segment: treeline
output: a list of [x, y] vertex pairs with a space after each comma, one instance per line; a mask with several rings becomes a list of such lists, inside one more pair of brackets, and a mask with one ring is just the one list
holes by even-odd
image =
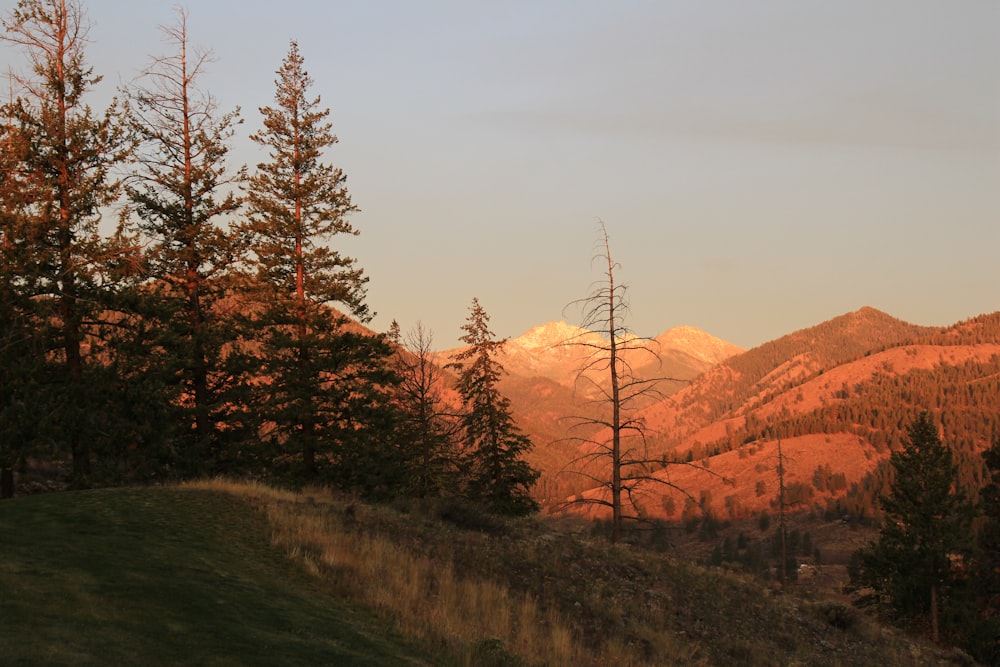
[[949, 327], [920, 337], [915, 342], [934, 345], [974, 345], [992, 343], [1000, 343], [1000, 312], [980, 315], [958, 323]]
[[[32, 69], [14, 76], [11, 100], [0, 108], [0, 457], [6, 496], [13, 492], [11, 472], [38, 461], [70, 461], [72, 485], [155, 481], [202, 475], [245, 475], [332, 484], [368, 497], [463, 495], [498, 511], [520, 513], [536, 509], [528, 491], [538, 475], [520, 459], [531, 446], [509, 417], [509, 403], [495, 388], [501, 373], [486, 313], [475, 301], [464, 329], [472, 350], [455, 365], [462, 408], [446, 410], [433, 383], [424, 337], [408, 352], [398, 329], [388, 336], [367, 331], [366, 276], [355, 259], [337, 250], [334, 240], [359, 233], [348, 220], [355, 210], [342, 170], [324, 160], [337, 139], [295, 41], [278, 69], [272, 103], [260, 108], [261, 128], [250, 136], [263, 157], [252, 171], [229, 163], [230, 142], [241, 120], [239, 110], [223, 111], [201, 83], [211, 55], [188, 45], [187, 14], [178, 9], [176, 24], [163, 28], [169, 52], [151, 59], [139, 81], [121, 90], [121, 99], [99, 113], [87, 105], [87, 96], [100, 79], [86, 63], [86, 15], [77, 0], [21, 0], [4, 19], [3, 41], [20, 52]], [[116, 227], [108, 223], [112, 208], [121, 211]]]
[[[696, 443], [691, 450], [676, 451], [677, 436], [666, 436], [657, 446], [666, 451], [673, 449], [675, 460], [700, 460], [749, 446], [757, 441], [820, 434], [848, 433], [873, 446], [882, 455], [902, 448], [908, 425], [927, 408], [940, 420], [943, 438], [954, 452], [959, 478], [965, 488], [976, 490], [984, 484], [985, 473], [979, 454], [1000, 432], [1000, 357], [948, 365], [946, 360], [930, 369], [917, 369], [898, 375], [888, 366], [862, 382], [842, 385], [818, 408], [801, 414], [787, 407], [768, 415], [754, 409], [831, 368], [889, 348], [907, 345], [979, 345], [1000, 343], [1000, 314], [982, 315], [943, 329], [913, 327], [868, 308], [771, 343], [726, 362], [727, 375], [734, 378], [724, 389], [694, 393], [687, 400], [693, 404], [708, 393], [709, 413], [717, 419], [743, 413], [742, 425], [726, 427], [726, 435], [712, 442]], [[829, 516], [851, 515], [857, 518], [871, 518], [877, 513], [877, 497], [887, 489], [888, 477], [883, 464], [861, 481], [851, 484], [846, 493], [812, 484], [816, 490], [830, 495], [812, 508]], [[780, 366], [793, 369], [784, 383], [772, 386], [762, 379]], [[834, 343], [842, 336], [858, 335], [859, 341]], [[882, 325], [889, 331], [878, 335], [865, 332]], [[817, 345], [815, 352], [803, 353], [808, 345]]]

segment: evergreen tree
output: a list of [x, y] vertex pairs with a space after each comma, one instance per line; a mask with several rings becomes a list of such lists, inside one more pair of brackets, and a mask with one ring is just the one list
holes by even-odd
[[127, 142], [115, 104], [98, 117], [85, 102], [85, 96], [101, 80], [85, 62], [88, 23], [81, 5], [74, 0], [20, 0], [4, 21], [3, 40], [21, 48], [31, 66], [31, 73], [15, 77], [18, 96], [5, 106], [7, 147], [16, 147], [16, 161], [11, 153], [4, 156], [4, 256], [17, 270], [17, 279], [4, 285], [6, 304], [21, 311], [15, 321], [29, 325], [30, 338], [43, 341], [43, 355], [54, 363], [57, 371], [45, 377], [30, 370], [7, 378], [15, 383], [3, 391], [17, 393], [17, 381], [34, 382], [31, 406], [35, 425], [48, 431], [46, 438], [67, 444], [72, 458], [74, 483], [88, 485], [91, 477], [91, 439], [102, 426], [100, 412], [87, 402], [101, 396], [101, 388], [89, 371], [100, 366], [100, 330], [113, 278], [107, 269], [130, 250], [116, 237], [103, 237], [99, 228], [101, 209], [116, 200], [119, 186], [109, 176], [110, 169], [124, 158]]
[[387, 389], [395, 381], [387, 362], [392, 350], [383, 336], [369, 335], [331, 305], [339, 304], [361, 323], [371, 319], [364, 301], [366, 278], [354, 259], [343, 255], [329, 245], [334, 236], [358, 234], [346, 217], [356, 209], [345, 186], [346, 178], [342, 170], [322, 161], [326, 151], [338, 142], [318, 97], [309, 97], [312, 84], [295, 41], [277, 72], [274, 106], [261, 107], [264, 128], [250, 137], [269, 152], [269, 161], [258, 164], [247, 191], [249, 218], [243, 228], [251, 242], [251, 268], [260, 306], [253, 312], [250, 335], [258, 346], [257, 359], [266, 380], [259, 384], [259, 406], [269, 425], [270, 440], [290, 455], [295, 451], [304, 474], [314, 477], [322, 460], [336, 465], [332, 473], [339, 483], [364, 492], [381, 494], [394, 485], [400, 464], [396, 455], [386, 449], [387, 438], [374, 434], [392, 428]]
[[469, 498], [482, 503], [493, 512], [515, 515], [525, 515], [538, 510], [538, 505], [529, 492], [540, 475], [521, 457], [532, 448], [532, 441], [518, 429], [510, 412], [510, 401], [497, 389], [504, 370], [497, 358], [506, 340], [496, 340], [489, 328], [489, 317], [478, 301], [474, 298], [461, 338], [469, 347], [457, 355], [451, 366], [458, 371], [457, 389], [463, 401], [462, 423], [465, 466], [465, 489]]
[[235, 336], [226, 308], [231, 296], [231, 267], [242, 258], [242, 248], [227, 222], [242, 204], [232, 188], [242, 180], [242, 172], [227, 171], [228, 144], [239, 121], [238, 110], [220, 115], [214, 98], [199, 88], [199, 81], [211, 54], [189, 49], [186, 12], [178, 8], [176, 25], [162, 27], [166, 40], [177, 49], [169, 55], [152, 58], [140, 84], [129, 90], [133, 111], [131, 127], [141, 141], [136, 157], [137, 173], [127, 192], [139, 233], [149, 242], [144, 265], [149, 280], [137, 293], [138, 316], [158, 325], [134, 340], [139, 361], [135, 373], [162, 375], [164, 386], [172, 389], [170, 400], [177, 410], [179, 447], [175, 454], [182, 469], [190, 472], [218, 471], [227, 455], [221, 441], [233, 402], [234, 374], [226, 371], [227, 346]]
[[883, 522], [878, 541], [859, 551], [850, 570], [852, 589], [867, 591], [858, 601], [862, 605], [874, 605], [890, 614], [895, 620], [916, 625], [929, 624], [932, 636], [937, 642], [941, 629], [951, 633], [961, 630], [955, 626], [961, 616], [960, 589], [961, 581], [952, 560], [968, 555], [968, 539], [972, 515], [970, 503], [956, 487], [956, 471], [951, 452], [940, 440], [937, 427], [928, 412], [923, 412], [912, 425], [903, 449], [892, 454], [890, 461], [894, 474], [889, 495], [882, 499]]
[[[30, 336], [31, 328], [26, 319], [29, 304], [24, 302], [19, 288], [20, 276], [24, 269], [22, 239], [19, 226], [24, 219], [25, 188], [20, 179], [20, 164], [27, 154], [23, 135], [18, 132], [12, 117], [8, 117], [6, 125], [0, 126], [0, 499], [12, 497], [14, 493], [14, 467], [20, 463], [25, 453], [25, 444], [35, 438], [20, 431], [19, 407], [26, 399], [24, 386], [33, 373], [22, 373], [21, 363], [31, 358], [30, 347], [26, 350], [24, 346]], [[6, 112], [12, 112], [12, 108], [7, 107]]]
[[977, 583], [979, 599], [977, 622], [973, 626], [968, 647], [975, 657], [985, 664], [1000, 664], [1000, 440], [996, 440], [993, 446], [982, 453], [988, 476], [987, 483], [980, 493], [979, 509], [983, 522], [978, 536], [975, 563], [973, 574]]

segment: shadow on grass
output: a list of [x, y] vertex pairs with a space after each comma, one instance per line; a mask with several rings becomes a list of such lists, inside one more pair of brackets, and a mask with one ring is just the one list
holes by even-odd
[[268, 543], [265, 520], [239, 499], [223, 493], [190, 489], [156, 488], [71, 492], [21, 498], [0, 502], [0, 663], [7, 665], [170, 665], [425, 665], [439, 662], [404, 643], [383, 623], [336, 600]]

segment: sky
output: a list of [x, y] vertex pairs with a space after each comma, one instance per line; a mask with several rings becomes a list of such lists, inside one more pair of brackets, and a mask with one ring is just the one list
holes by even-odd
[[[360, 236], [333, 239], [369, 276], [367, 299], [375, 330], [386, 331], [394, 318], [406, 333], [420, 321], [439, 349], [455, 346], [474, 296], [485, 307], [497, 337], [513, 337], [552, 319], [579, 323], [580, 312], [566, 306], [590, 293], [602, 267], [592, 261], [602, 220], [631, 303], [627, 323], [637, 335], [655, 336], [674, 326], [691, 325], [746, 349], [867, 305], [920, 325], [947, 325], [1000, 307], [1000, 2], [994, 0], [508, 0], [488, 3], [465, 0], [191, 0], [186, 4], [190, 42], [215, 54], [200, 84], [227, 110], [240, 106], [244, 121], [232, 143], [232, 164], [253, 166], [265, 158], [247, 137], [260, 127], [259, 107], [273, 103], [275, 71], [295, 39], [340, 141], [325, 158], [343, 169], [357, 212], [350, 219]], [[90, 102], [97, 107], [138, 74], [152, 56], [172, 53], [158, 26], [175, 23], [174, 0], [82, 0], [92, 25], [87, 59], [105, 79]], [[0, 48], [0, 68], [21, 66], [18, 52]], [[0, 0], [5, 16], [15, 2]]]

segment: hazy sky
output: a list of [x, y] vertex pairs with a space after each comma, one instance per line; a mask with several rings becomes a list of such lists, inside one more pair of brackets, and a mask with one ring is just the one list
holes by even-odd
[[[256, 164], [263, 157], [246, 137], [260, 126], [258, 107], [272, 103], [276, 69], [295, 38], [341, 141], [327, 158], [345, 170], [358, 213], [351, 220], [362, 235], [337, 242], [370, 276], [368, 299], [378, 331], [397, 319], [405, 331], [421, 320], [440, 348], [455, 345], [473, 297], [479, 297], [498, 336], [516, 336], [537, 324], [562, 318], [565, 304], [587, 294], [600, 271], [591, 263], [599, 218], [606, 223], [622, 280], [630, 285], [632, 330], [646, 336], [686, 323], [747, 348], [868, 304], [916, 324], [946, 324], [1000, 307], [1000, 0], [979, 0], [477, 1], [192, 0], [187, 3], [191, 43], [211, 48], [217, 58], [202, 81], [226, 110], [241, 105], [245, 121], [234, 147], [234, 164]], [[107, 80], [102, 93], [135, 76], [151, 55], [169, 52], [156, 26], [174, 21], [172, 1], [83, 0], [93, 24], [89, 60]], [[17, 64], [17, 53], [3, 48], [0, 65]]]

